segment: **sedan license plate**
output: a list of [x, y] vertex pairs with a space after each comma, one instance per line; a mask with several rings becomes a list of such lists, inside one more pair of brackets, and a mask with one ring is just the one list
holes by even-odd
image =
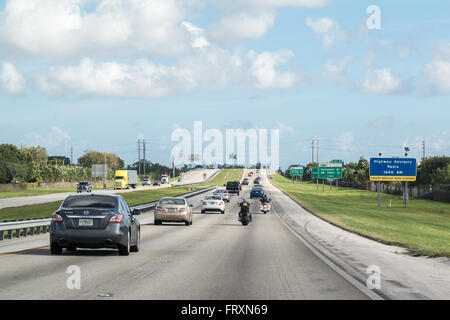
[[84, 226], [89, 227], [93, 226], [93, 219], [79, 219], [79, 226]]
[[168, 211], [169, 213], [173, 213], [176, 212], [176, 209], [172, 208], [169, 208]]

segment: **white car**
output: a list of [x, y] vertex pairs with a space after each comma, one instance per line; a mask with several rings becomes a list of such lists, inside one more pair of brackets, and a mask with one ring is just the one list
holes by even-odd
[[218, 189], [213, 192], [213, 195], [220, 196], [221, 196], [224, 201], [229, 202], [230, 202], [230, 195], [227, 190], [223, 189]]
[[151, 180], [146, 178], [147, 179], [143, 179], [143, 186], [151, 186]]
[[206, 213], [206, 211], [220, 211], [222, 215], [223, 214], [225, 213], [225, 203], [221, 196], [215, 195], [211, 195], [213, 196], [206, 196], [203, 200], [202, 202], [201, 213]]

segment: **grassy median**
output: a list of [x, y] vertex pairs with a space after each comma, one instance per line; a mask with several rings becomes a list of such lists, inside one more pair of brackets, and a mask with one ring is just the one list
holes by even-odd
[[213, 186], [217, 185], [219, 187], [223, 187], [227, 182], [232, 181], [239, 181], [242, 179], [243, 171], [242, 169], [224, 169], [219, 173], [210, 181], [203, 184], [201, 185], [204, 186]]
[[[59, 193], [72, 192], [76, 192], [76, 186], [72, 187], [60, 188], [41, 188], [31, 189], [12, 191], [0, 191], [0, 199], [19, 197], [34, 196], [53, 194]], [[103, 185], [100, 181], [97, 184], [92, 186], [93, 190], [99, 190], [103, 189]], [[113, 184], [109, 183], [107, 186], [108, 188], [112, 188]]]
[[351, 188], [340, 188], [337, 193], [335, 186], [330, 190], [326, 183], [324, 193], [320, 184], [318, 192], [315, 184], [309, 183], [292, 184], [292, 181], [279, 175], [273, 175], [272, 183], [283, 191], [287, 193], [308, 210], [321, 218], [330, 222], [344, 229], [386, 244], [395, 245], [408, 248], [417, 254], [436, 257], [441, 256], [450, 257], [450, 204], [446, 203], [420, 199], [410, 199], [408, 208], [404, 208], [402, 197], [397, 195], [382, 194], [382, 208], [377, 208], [377, 193]]

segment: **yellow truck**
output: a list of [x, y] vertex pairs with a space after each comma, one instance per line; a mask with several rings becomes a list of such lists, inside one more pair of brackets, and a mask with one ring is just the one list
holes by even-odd
[[120, 189], [127, 189], [131, 188], [136, 189], [137, 183], [138, 182], [137, 171], [135, 170], [116, 170], [114, 178], [114, 188], [115, 190]]

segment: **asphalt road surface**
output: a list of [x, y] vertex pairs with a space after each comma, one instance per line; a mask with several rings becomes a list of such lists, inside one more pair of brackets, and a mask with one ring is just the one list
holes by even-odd
[[[244, 186], [240, 196], [233, 196], [231, 202], [226, 205], [225, 215], [213, 213], [201, 214], [199, 206], [204, 195], [189, 199], [195, 207], [194, 225], [174, 224], [153, 225], [153, 212], [141, 215], [141, 251], [127, 256], [119, 256], [115, 250], [79, 250], [75, 252], [66, 252], [61, 256], [51, 256], [48, 247], [36, 248], [48, 245], [48, 235], [16, 240], [7, 240], [10, 245], [14, 241], [23, 241], [23, 249], [29, 248], [30, 250], [18, 253], [13, 252], [5, 253], [5, 246], [0, 255], [0, 299], [198, 299], [368, 299], [368, 297], [333, 270], [306, 247], [283, 225], [274, 210], [266, 215], [259, 212], [259, 200], [253, 200], [253, 223], [245, 227], [237, 221], [238, 200], [249, 197], [250, 186]], [[66, 283], [70, 275], [66, 273], [68, 266], [79, 266], [81, 273], [81, 289], [68, 289]]]

